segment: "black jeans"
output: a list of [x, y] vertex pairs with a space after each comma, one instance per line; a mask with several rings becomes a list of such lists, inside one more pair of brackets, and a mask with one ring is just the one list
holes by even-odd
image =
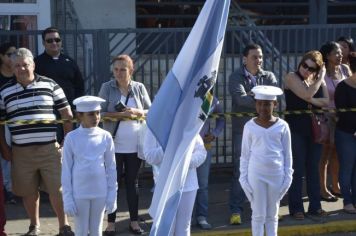
[[[117, 174], [117, 182], [119, 185], [123, 176], [125, 179], [126, 192], [127, 192], [126, 196], [129, 210], [130, 218], [131, 221], [137, 221], [138, 219], [138, 175], [142, 160], [137, 157], [137, 153], [115, 153], [116, 160]], [[116, 214], [117, 210], [115, 212], [108, 215], [108, 222], [115, 222], [116, 218]], [[119, 196], [119, 193], [116, 194]], [[119, 198], [118, 201], [119, 203]]]

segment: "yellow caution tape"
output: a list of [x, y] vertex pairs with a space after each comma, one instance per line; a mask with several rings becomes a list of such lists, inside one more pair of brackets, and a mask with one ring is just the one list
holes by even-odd
[[[324, 109], [302, 110], [296, 110], [290, 111], [276, 112], [276, 114], [281, 115], [299, 115], [304, 114], [321, 113], [325, 112], [329, 113], [344, 112], [356, 112], [356, 108], [343, 108], [339, 109]], [[0, 125], [9, 124], [18, 124], [22, 125], [29, 124], [62, 124], [67, 122], [76, 123], [79, 121], [76, 119], [61, 119], [57, 120], [28, 120], [6, 121], [0, 121]], [[258, 114], [255, 112], [237, 112], [235, 113], [231, 112], [229, 113], [214, 113], [208, 116], [214, 119], [220, 118], [243, 117], [253, 117]], [[106, 117], [101, 119], [101, 121], [116, 121], [121, 120], [125, 121], [130, 120], [145, 120], [145, 117], [127, 118], [116, 118]]]

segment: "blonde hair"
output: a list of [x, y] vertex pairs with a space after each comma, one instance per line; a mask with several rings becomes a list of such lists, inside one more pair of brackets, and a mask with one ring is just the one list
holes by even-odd
[[309, 51], [303, 55], [302, 59], [299, 64], [298, 67], [298, 72], [301, 66], [305, 61], [310, 60], [314, 62], [317, 66], [317, 71], [314, 76], [314, 78], [316, 78], [318, 74], [324, 63], [322, 54], [319, 51], [315, 50], [311, 50], [313, 51]]
[[112, 60], [112, 64], [113, 64], [117, 61], [123, 61], [127, 62], [129, 68], [132, 72], [134, 69], [134, 64], [132, 59], [129, 55], [123, 54], [117, 56]]

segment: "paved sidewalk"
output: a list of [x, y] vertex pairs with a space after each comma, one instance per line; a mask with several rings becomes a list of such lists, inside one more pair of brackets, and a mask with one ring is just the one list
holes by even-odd
[[[209, 236], [230, 235], [251, 235], [250, 226], [250, 219], [251, 213], [248, 202], [246, 202], [242, 225], [234, 226], [229, 225], [229, 215], [228, 200], [231, 172], [227, 170], [221, 170], [218, 172], [212, 173], [211, 178], [209, 208], [209, 222], [213, 225], [213, 229], [209, 231], [203, 231], [196, 227], [194, 219], [192, 222], [192, 235], [205, 235]], [[279, 232], [279, 236], [288, 235], [288, 236], [297, 235], [314, 235], [326, 233], [341, 232], [356, 232], [356, 215], [345, 214], [342, 210], [342, 198], [338, 202], [332, 203], [328, 203], [322, 202], [323, 208], [331, 214], [327, 217], [323, 218], [313, 217], [308, 217], [302, 221], [297, 221], [288, 216], [288, 209], [284, 199], [279, 213], [285, 217], [280, 223]], [[27, 231], [29, 223], [22, 205], [23, 204], [19, 203], [16, 205], [6, 205], [7, 220], [6, 231], [9, 236], [14, 235], [22, 235]], [[141, 181], [139, 214], [141, 219], [141, 226], [148, 232], [152, 221], [147, 212], [151, 200], [152, 194], [150, 190], [152, 186], [152, 181], [146, 178]], [[43, 201], [40, 208], [41, 224], [41, 235], [56, 235], [58, 232], [58, 224], [53, 211], [47, 201]], [[133, 235], [128, 232], [129, 217], [126, 205], [125, 193], [121, 190], [120, 194], [119, 211], [117, 221], [117, 235]], [[307, 198], [304, 206], [308, 205]], [[70, 219], [71, 225], [73, 226], [72, 219]]]

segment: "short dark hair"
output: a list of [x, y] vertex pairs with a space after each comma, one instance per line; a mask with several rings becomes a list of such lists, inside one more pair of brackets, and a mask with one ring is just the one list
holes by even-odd
[[[8, 50], [9, 48], [14, 47], [16, 48], [16, 44], [12, 42], [6, 42], [0, 45], [0, 54], [5, 55], [5, 54]], [[0, 66], [2, 63], [1, 58], [0, 60]]]
[[261, 46], [257, 44], [253, 43], [249, 44], [243, 49], [243, 56], [246, 57], [248, 56], [250, 50], [260, 49], [262, 50]]
[[349, 49], [351, 52], [354, 51], [355, 51], [355, 47], [353, 39], [350, 37], [342, 36], [338, 38], [337, 41], [338, 42], [344, 42], [348, 45]]
[[334, 50], [340, 48], [340, 46], [337, 42], [333, 41], [329, 41], [327, 42], [321, 46], [320, 50], [319, 50], [322, 55], [323, 60], [323, 62], [324, 60], [326, 67], [328, 63], [327, 56]]
[[46, 28], [46, 29], [42, 31], [42, 39], [44, 42], [46, 34], [53, 33], [58, 33], [59, 35], [59, 31], [58, 28], [54, 27], [50, 27]]
[[0, 54], [4, 55], [8, 50], [9, 48], [14, 47], [16, 48], [16, 44], [12, 42], [6, 42], [0, 45]]

